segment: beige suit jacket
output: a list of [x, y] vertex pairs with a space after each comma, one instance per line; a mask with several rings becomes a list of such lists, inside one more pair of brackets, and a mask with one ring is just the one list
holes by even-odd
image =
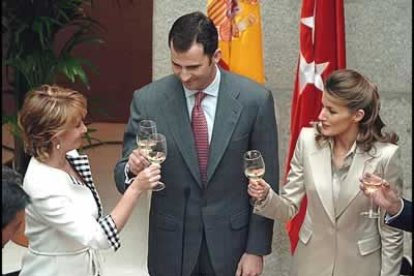
[[263, 203], [255, 208], [255, 213], [284, 222], [288, 221], [297, 214], [302, 199], [306, 194], [308, 203], [305, 218], [299, 233], [299, 241], [295, 252], [291, 275], [308, 276], [399, 276], [400, 264], [403, 252], [403, 235], [401, 231], [383, 224], [383, 216], [379, 219], [368, 219], [359, 214], [369, 209], [369, 199], [360, 191], [358, 180], [362, 173], [364, 162], [368, 162], [370, 172], [376, 172], [381, 163], [385, 164], [385, 178], [401, 190], [402, 186], [402, 175], [399, 167], [398, 146], [390, 144], [375, 143], [376, 152], [364, 153], [358, 147], [347, 176], [341, 187], [337, 202], [333, 201], [331, 158], [331, 152], [328, 143], [324, 146], [318, 146], [315, 141], [315, 130], [311, 128], [305, 128], [301, 131], [291, 163], [291, 167], [288, 177], [287, 184], [282, 187], [280, 195], [271, 191]]

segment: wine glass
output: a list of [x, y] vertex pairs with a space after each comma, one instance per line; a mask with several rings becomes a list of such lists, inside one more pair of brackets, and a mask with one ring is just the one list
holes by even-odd
[[[368, 193], [373, 193], [378, 189], [379, 189], [384, 182], [384, 167], [382, 163], [381, 162], [378, 166], [378, 170], [377, 170], [373, 173], [369, 173], [367, 174], [369, 166], [369, 162], [366, 161], [364, 164], [363, 173], [361, 180], [364, 186]], [[374, 219], [379, 218], [380, 214], [378, 210], [374, 210], [374, 202], [372, 197], [370, 197], [370, 207], [368, 211], [361, 212], [361, 215], [370, 218]], [[379, 176], [379, 178], [374, 176], [374, 174], [378, 176]]]
[[[264, 176], [265, 172], [265, 164], [261, 153], [257, 150], [250, 150], [245, 153], [243, 162], [244, 166], [244, 173], [247, 178], [255, 180], [259, 180], [260, 179]], [[252, 198], [251, 197], [250, 202], [253, 205], [257, 204], [256, 203], [256, 199]]]
[[151, 147], [149, 143], [149, 139], [150, 135], [157, 133], [157, 130], [155, 122], [151, 120], [143, 120], [139, 123], [137, 131], [136, 138], [137, 145], [140, 150], [140, 151], [146, 158], [148, 155], [148, 153]]
[[[165, 160], [167, 156], [167, 148], [166, 137], [162, 134], [158, 133], [154, 133], [149, 136], [149, 138], [148, 143], [150, 148], [148, 152], [147, 159], [153, 164], [160, 164], [165, 161]], [[162, 182], [158, 181], [157, 185], [151, 190], [156, 191], [160, 191], [164, 189], [166, 185]]]

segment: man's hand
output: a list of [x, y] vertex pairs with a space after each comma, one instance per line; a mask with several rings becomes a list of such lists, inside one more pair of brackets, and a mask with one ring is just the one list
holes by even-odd
[[[372, 197], [375, 204], [381, 208], [386, 210], [389, 215], [394, 215], [398, 213], [402, 206], [400, 198], [398, 195], [396, 188], [391, 186], [388, 182], [384, 180], [380, 188], [372, 192], [366, 189], [362, 181], [360, 184], [360, 188], [367, 197]], [[375, 175], [372, 175], [373, 178], [378, 178], [380, 182], [381, 178]]]
[[236, 276], [257, 276], [263, 273], [263, 256], [254, 255], [252, 254], [244, 253], [239, 261], [236, 273]]
[[129, 168], [129, 172], [135, 175], [137, 175], [143, 170], [151, 164], [140, 151], [142, 151], [140, 149], [136, 149], [134, 150], [133, 150], [129, 157], [128, 162]]

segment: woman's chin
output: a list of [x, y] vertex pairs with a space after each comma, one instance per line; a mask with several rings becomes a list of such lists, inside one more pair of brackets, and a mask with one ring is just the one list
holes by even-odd
[[332, 136], [332, 133], [325, 127], [326, 128], [322, 128], [321, 131], [322, 135], [328, 137]]

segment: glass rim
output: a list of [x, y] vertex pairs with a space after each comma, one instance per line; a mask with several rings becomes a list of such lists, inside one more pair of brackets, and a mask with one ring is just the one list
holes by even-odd
[[262, 155], [260, 151], [256, 150], [249, 150], [244, 153], [244, 158], [249, 159], [254, 159], [262, 157]]
[[[148, 127], [157, 127], [157, 123], [156, 125], [155, 121], [147, 119], [139, 121], [139, 125], [138, 123], [139, 126]], [[142, 125], [146, 123], [147, 123], [149, 124], [147, 125]]]

